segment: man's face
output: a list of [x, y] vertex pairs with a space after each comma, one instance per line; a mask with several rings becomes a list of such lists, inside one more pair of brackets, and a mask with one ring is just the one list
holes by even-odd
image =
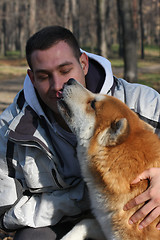
[[61, 41], [46, 50], [35, 50], [32, 54], [31, 58], [32, 64], [32, 71], [28, 70], [29, 76], [33, 84], [39, 95], [45, 104], [56, 114], [58, 113], [57, 105], [58, 95], [57, 93], [62, 89], [64, 83], [68, 81], [70, 78], [74, 78], [84, 86], [85, 86], [85, 76], [88, 71], [88, 57], [83, 53], [78, 61], [75, 57], [71, 48], [68, 44], [63, 41]]

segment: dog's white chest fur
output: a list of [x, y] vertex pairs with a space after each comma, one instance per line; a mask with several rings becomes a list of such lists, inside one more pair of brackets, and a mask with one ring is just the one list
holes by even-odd
[[88, 144], [84, 143], [84, 145], [79, 145], [78, 150], [78, 158], [81, 159], [80, 163], [83, 177], [88, 187], [90, 199], [92, 206], [93, 212], [97, 219], [107, 240], [121, 240], [118, 238], [116, 238], [114, 232], [113, 233], [112, 228], [111, 217], [112, 213], [108, 211], [108, 205], [106, 195], [105, 198], [102, 192], [103, 191], [102, 186], [98, 186], [95, 181], [95, 177], [91, 170], [89, 166], [90, 161], [87, 152], [87, 145], [89, 145], [89, 141]]

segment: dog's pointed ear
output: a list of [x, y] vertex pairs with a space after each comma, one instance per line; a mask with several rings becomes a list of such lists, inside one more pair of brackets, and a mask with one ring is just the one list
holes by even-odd
[[123, 142], [127, 137], [129, 133], [129, 126], [128, 122], [126, 118], [123, 118], [115, 122], [111, 123], [111, 125], [100, 133], [98, 136], [98, 141], [101, 146], [114, 146], [119, 144]]

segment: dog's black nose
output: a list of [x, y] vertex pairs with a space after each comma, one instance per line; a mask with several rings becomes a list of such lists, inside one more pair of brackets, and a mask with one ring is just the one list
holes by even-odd
[[70, 78], [67, 82], [66, 84], [69, 85], [73, 85], [77, 82], [76, 81], [74, 78]]

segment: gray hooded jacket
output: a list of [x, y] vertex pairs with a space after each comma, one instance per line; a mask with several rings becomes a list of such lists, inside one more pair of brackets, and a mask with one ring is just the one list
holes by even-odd
[[[41, 227], [54, 225], [66, 216], [77, 216], [90, 208], [86, 187], [82, 179], [76, 154], [76, 140], [73, 134], [65, 131], [52, 119], [47, 118], [39, 101], [32, 83], [27, 74], [24, 84], [24, 89], [18, 93], [13, 102], [0, 116], [0, 205], [1, 227], [10, 230], [14, 230], [25, 226], [36, 227]], [[155, 132], [159, 135], [160, 123], [159, 117], [160, 115], [160, 97], [158, 93], [152, 89], [148, 87], [136, 84], [131, 84], [122, 79], [117, 79], [113, 76], [110, 63], [107, 59], [93, 54], [87, 53], [90, 62], [89, 71], [86, 77], [86, 85], [89, 90], [115, 96], [124, 102], [144, 120], [150, 124], [155, 128]]]

